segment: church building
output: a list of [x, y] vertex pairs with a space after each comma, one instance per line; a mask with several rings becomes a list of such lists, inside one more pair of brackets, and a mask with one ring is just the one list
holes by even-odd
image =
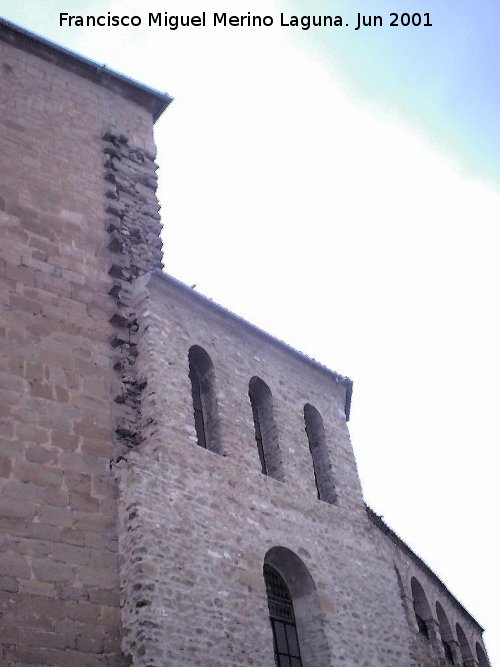
[[153, 125], [171, 102], [171, 98], [0, 19], [0, 666], [126, 667], [490, 667], [479, 624], [422, 559], [365, 504], [348, 431], [352, 381], [332, 371], [191, 289], [163, 271]]

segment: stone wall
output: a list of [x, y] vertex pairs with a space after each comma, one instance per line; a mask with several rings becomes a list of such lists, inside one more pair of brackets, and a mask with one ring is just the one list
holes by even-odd
[[[116, 492], [109, 461], [115, 456], [113, 397], [121, 393], [120, 378], [113, 369], [116, 351], [110, 345], [116, 328], [109, 320], [116, 312], [116, 299], [107, 294], [115, 283], [108, 273], [115, 263], [110, 247], [109, 220], [114, 216], [107, 209], [119, 185], [109, 179], [110, 136], [122, 136], [121, 147], [150, 162], [154, 154], [151, 113], [132, 101], [58, 65], [57, 54], [50, 54], [53, 63], [14, 45], [18, 36], [2, 32], [0, 40], [0, 176], [0, 345], [0, 665], [122, 665], [116, 520]], [[137, 185], [149, 193], [155, 189], [150, 181]], [[147, 233], [158, 234], [157, 225]], [[130, 263], [136, 262], [130, 249]]]
[[[140, 444], [124, 454], [115, 467], [120, 490], [119, 512], [124, 642], [135, 666], [274, 666], [273, 647], [262, 566], [271, 562], [288, 580], [294, 601], [304, 667], [327, 667], [338, 663], [351, 667], [435, 667], [453, 664], [459, 667], [478, 665], [475, 646], [482, 647], [481, 628], [424, 563], [364, 504], [346, 423], [351, 382], [324, 369], [167, 276], [159, 273], [136, 280], [133, 305], [137, 324], [137, 372], [143, 380]], [[193, 345], [207, 353], [213, 366], [211, 385], [216, 389], [217, 447], [200, 447], [195, 426], [188, 361]], [[262, 474], [249, 395], [250, 378], [260, 377], [272, 392], [272, 410], [284, 479]], [[335, 493], [319, 501], [303, 406], [312, 404], [322, 417], [324, 443]], [[415, 581], [422, 586], [428, 606], [423, 609], [416, 605]], [[459, 642], [457, 626], [463, 629], [467, 647]], [[426, 626], [419, 630], [415, 609], [421, 614]]]
[[[380, 555], [378, 542], [366, 539], [372, 527], [365, 510], [346, 423], [345, 406], [349, 383], [255, 330], [169, 278], [156, 275], [137, 283], [138, 367], [147, 384], [142, 396], [143, 442], [120, 461], [115, 468], [120, 484], [120, 548], [123, 558], [123, 619], [127, 648], [134, 657], [134, 666], [274, 666], [273, 648], [262, 569], [267, 554], [278, 546], [294, 554], [313, 579], [317, 602], [304, 620], [317, 625], [316, 631], [326, 638], [326, 647], [308, 667], [326, 667], [331, 664], [378, 667], [410, 667], [410, 631], [404, 613], [394, 565]], [[188, 368], [188, 353], [192, 345], [199, 345], [209, 354], [215, 368], [221, 454], [197, 445]], [[285, 478], [283, 482], [262, 474], [256, 444], [248, 381], [257, 375], [270, 387]], [[304, 420], [304, 404], [312, 404], [322, 416], [337, 493], [334, 503], [319, 501]]]
[[[293, 598], [304, 667], [435, 667], [452, 663], [459, 667], [487, 667], [480, 627], [431, 571], [365, 506], [347, 428], [351, 384], [164, 275], [148, 273], [162, 266], [151, 110], [141, 86], [135, 102], [127, 84], [90, 70], [83, 76], [81, 61], [46, 45], [15, 47], [20, 34], [4, 32], [0, 23], [0, 222], [2, 233], [0, 253], [0, 665], [42, 665], [170, 667], [273, 667], [274, 661], [263, 565], [270, 565], [286, 580]], [[190, 362], [200, 364], [200, 401], [211, 412], [204, 449], [194, 421]], [[264, 455], [273, 458], [265, 476], [255, 437], [259, 418]], [[252, 377], [254, 410], [248, 396]], [[310, 418], [306, 434], [305, 405]]]
[[[385, 559], [394, 563], [399, 583], [403, 605], [411, 631], [411, 651], [416, 663], [422, 667], [451, 664], [472, 667], [479, 664], [477, 645], [486, 656], [482, 635], [483, 629], [420, 558], [413, 553], [372, 511], [367, 510], [373, 524], [370, 537], [378, 546]], [[427, 636], [418, 629], [415, 614], [415, 607], [425, 623]], [[421, 603], [415, 600], [415, 591], [417, 587], [423, 592], [423, 599]], [[448, 658], [445, 652], [444, 641], [448, 646]], [[453, 657], [453, 663], [450, 662], [449, 653]]]
[[104, 152], [107, 156], [105, 178], [107, 183], [106, 196], [108, 200], [106, 211], [108, 218], [105, 224], [109, 235], [108, 249], [112, 252], [112, 263], [109, 273], [113, 282], [109, 292], [114, 302], [114, 312], [110, 320], [115, 330], [111, 343], [114, 353], [113, 367], [119, 380], [119, 392], [114, 396], [115, 436], [118, 445], [116, 456], [141, 442], [141, 395], [146, 382], [136, 374], [137, 346], [135, 339], [138, 327], [137, 320], [131, 301], [131, 292], [135, 280], [148, 271], [162, 267], [162, 243], [159, 236], [162, 228], [156, 195], [157, 181], [154, 154], [131, 146], [126, 136], [108, 132], [103, 137], [105, 143]]

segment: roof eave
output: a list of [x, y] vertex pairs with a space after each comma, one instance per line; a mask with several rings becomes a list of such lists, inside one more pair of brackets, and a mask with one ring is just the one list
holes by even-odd
[[31, 32], [5, 19], [0, 17], [0, 39], [37, 56], [47, 61], [61, 66], [65, 69], [94, 82], [146, 108], [152, 115], [154, 123], [174, 99], [168, 94], [160, 92], [85, 57], [50, 41], [41, 36]]
[[451, 593], [447, 587], [434, 571], [426, 564], [420, 556], [414, 552], [408, 544], [387, 525], [383, 518], [379, 515], [369, 506], [365, 504], [366, 510], [368, 517], [392, 542], [409, 556], [413, 561], [417, 563], [437, 585], [453, 602], [460, 610], [479, 631], [482, 634], [485, 630], [455, 596]]
[[344, 409], [347, 422], [349, 420], [353, 383], [351, 379], [332, 370], [312, 358], [289, 345], [280, 339], [273, 336], [262, 329], [191, 288], [189, 286], [160, 269], [154, 269], [152, 275], [157, 277], [183, 291], [186, 295], [199, 301], [219, 312], [226, 317], [228, 317], [290, 353], [299, 358], [304, 362], [327, 374], [334, 379], [335, 383], [345, 386], [346, 395]]

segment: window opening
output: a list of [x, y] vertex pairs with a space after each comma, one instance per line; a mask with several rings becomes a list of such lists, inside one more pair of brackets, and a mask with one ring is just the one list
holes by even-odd
[[273, 414], [273, 401], [271, 391], [265, 382], [254, 375], [249, 382], [249, 395], [253, 417], [255, 436], [262, 473], [280, 481], [284, 481], [284, 477], [280, 450], [278, 440], [278, 434]]
[[442, 640], [445, 656], [446, 659], [449, 664], [454, 665], [454, 661], [452, 651], [450, 645], [444, 640]]
[[304, 405], [304, 414], [305, 428], [312, 460], [318, 499], [331, 503], [334, 503], [336, 499], [336, 493], [326, 440], [322, 417], [316, 408], [309, 404]]
[[425, 593], [421, 585], [417, 579], [414, 576], [411, 580], [411, 589], [413, 600], [413, 606], [418, 632], [427, 639], [430, 639], [429, 630], [426, 621], [423, 619], [431, 619], [433, 618], [429, 603]]
[[476, 643], [476, 653], [479, 665], [479, 667], [489, 667], [489, 663], [485, 653], [479, 643]]
[[189, 367], [189, 377], [191, 381], [195, 428], [197, 437], [198, 445], [204, 448], [207, 448], [206, 437], [201, 390], [201, 382], [199, 374], [194, 364], [190, 360]]
[[277, 667], [302, 667], [292, 599], [286, 583], [279, 573], [272, 566], [264, 564], [264, 576], [268, 600], [269, 614], [273, 633], [275, 661]]
[[222, 454], [219, 436], [218, 413], [214, 367], [210, 357], [204, 349], [194, 344], [189, 350], [188, 356], [189, 366], [189, 380], [190, 378], [195, 430], [198, 446], [219, 454]]
[[251, 398], [251, 404], [253, 415], [254, 424], [255, 432], [255, 436], [262, 472], [263, 474], [267, 475], [268, 473], [265, 457], [262, 435], [260, 423], [258, 407], [255, 401]]
[[429, 638], [429, 634], [427, 626], [423, 618], [417, 614], [415, 614], [418, 628], [420, 634], [424, 635], [428, 640]]
[[439, 625], [439, 629], [446, 662], [448, 664], [454, 665], [455, 663], [450, 642], [453, 637], [449, 622], [443, 607], [438, 600], [436, 603], [436, 612]]

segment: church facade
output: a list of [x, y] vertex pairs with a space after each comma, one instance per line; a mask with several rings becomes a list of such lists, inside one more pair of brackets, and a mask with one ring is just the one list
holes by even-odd
[[489, 666], [480, 626], [421, 559], [364, 503], [348, 429], [352, 382], [331, 371], [163, 273], [153, 125], [172, 99], [3, 21], [0, 25], [1, 236], [0, 253], [0, 664], [169, 667], [334, 667], [380, 667]]

